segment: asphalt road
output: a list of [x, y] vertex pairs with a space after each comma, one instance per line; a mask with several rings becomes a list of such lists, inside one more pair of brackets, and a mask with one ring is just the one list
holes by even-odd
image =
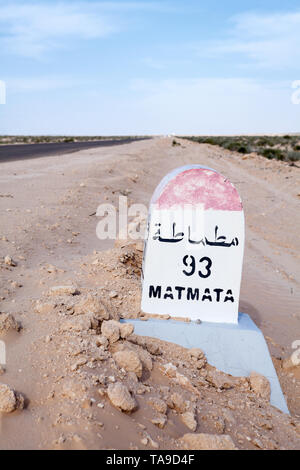
[[8, 145], [0, 145], [0, 163], [5, 162], [30, 159], [47, 156], [51, 156], [76, 152], [76, 151], [99, 147], [108, 147], [116, 145], [120, 145], [129, 143], [142, 139], [136, 138], [126, 138], [128, 139], [116, 140], [107, 140], [99, 141], [81, 142], [59, 143], [32, 144]]

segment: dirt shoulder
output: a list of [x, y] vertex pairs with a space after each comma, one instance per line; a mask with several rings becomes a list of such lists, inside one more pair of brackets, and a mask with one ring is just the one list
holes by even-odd
[[[282, 359], [292, 355], [292, 343], [300, 338], [299, 285], [299, 169], [253, 155], [244, 157], [218, 148], [182, 141], [180, 146], [172, 147], [172, 139], [160, 138], [111, 148], [95, 149], [68, 155], [1, 164], [0, 187], [0, 259], [8, 255], [17, 263], [15, 267], [1, 264], [0, 311], [11, 314], [22, 324], [23, 331], [5, 336], [7, 347], [7, 369], [0, 381], [23, 393], [28, 401], [26, 409], [2, 419], [1, 448], [48, 448], [57, 447], [86, 448], [139, 447], [157, 445], [161, 448], [176, 448], [176, 440], [190, 429], [182, 422], [182, 413], [192, 413], [201, 432], [220, 434], [229, 433], [237, 447], [244, 448], [296, 447], [295, 427], [288, 418], [277, 415], [273, 409], [263, 408], [275, 421], [265, 435], [258, 424], [248, 427], [241, 407], [235, 405], [232, 423], [239, 423], [236, 435], [226, 421], [223, 411], [229, 402], [242, 403], [246, 395], [253, 412], [251, 420], [258, 419], [259, 402], [254, 400], [251, 386], [241, 383], [219, 394], [207, 379], [205, 368], [202, 385], [193, 381], [198, 369], [187, 357], [189, 381], [195, 389], [187, 390], [164, 373], [163, 366], [171, 362], [182, 375], [183, 365], [177, 347], [160, 344], [161, 355], [153, 354], [135, 341], [119, 340], [116, 345], [102, 345], [104, 358], [93, 361], [96, 337], [101, 336], [101, 325], [87, 328], [87, 322], [80, 331], [63, 329], [64, 323], [77, 317], [88, 322], [85, 312], [74, 316], [73, 306], [89, 295], [100, 295], [112, 317], [139, 315], [139, 254], [134, 259], [134, 268], [122, 265], [120, 248], [103, 252], [114, 247], [111, 241], [101, 242], [96, 236], [97, 219], [94, 215], [100, 203], [118, 204], [119, 195], [128, 195], [130, 202], [148, 204], [154, 188], [167, 172], [183, 164], [199, 163], [220, 171], [235, 184], [243, 199], [246, 216], [247, 237], [240, 310], [251, 316], [265, 334], [280, 376], [281, 382], [294, 419], [300, 416], [299, 371], [282, 369]], [[137, 398], [139, 411], [129, 416], [116, 410], [106, 401], [110, 378], [124, 383]], [[137, 354], [144, 355], [143, 376], [137, 380], [114, 369], [116, 349], [140, 348]], [[157, 418], [148, 402], [152, 397], [167, 402], [176, 391], [190, 402], [181, 412], [170, 406], [164, 415], [170, 416], [163, 427], [150, 421]], [[60, 285], [76, 285], [81, 296], [48, 298], [49, 288]], [[38, 300], [50, 310], [38, 313], [35, 305]], [[280, 434], [271, 436], [273, 427], [281, 425]], [[204, 418], [210, 410], [213, 414], [206, 427]], [[218, 417], [225, 422], [214, 429]], [[95, 380], [104, 374], [103, 384]], [[125, 432], [130, 423], [130, 439]], [[106, 432], [109, 426], [119, 432]], [[69, 379], [75, 381], [72, 385], [65, 384]]]

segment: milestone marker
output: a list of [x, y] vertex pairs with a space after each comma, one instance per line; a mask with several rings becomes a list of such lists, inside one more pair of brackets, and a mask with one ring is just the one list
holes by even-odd
[[244, 248], [244, 214], [241, 200], [237, 191], [227, 178], [211, 169], [196, 165], [176, 169], [164, 178], [155, 191], [150, 206], [147, 237], [144, 252], [142, 309], [145, 313], [158, 314], [169, 314], [174, 317], [182, 317], [209, 322], [237, 324]]
[[264, 336], [248, 315], [238, 311], [244, 247], [244, 215], [241, 200], [234, 186], [224, 177], [215, 171], [198, 165], [192, 165], [175, 170], [166, 176], [158, 186], [151, 201], [144, 252], [142, 310], [155, 315], [168, 314], [172, 317], [183, 317], [192, 319], [190, 323], [156, 318], [150, 319], [146, 322], [138, 320], [127, 320], [135, 325], [135, 334], [151, 337], [178, 344], [186, 348], [199, 348], [204, 351], [209, 364], [226, 373], [236, 377], [249, 377], [252, 372], [259, 373], [269, 380], [271, 387], [271, 404], [285, 413], [289, 412]]

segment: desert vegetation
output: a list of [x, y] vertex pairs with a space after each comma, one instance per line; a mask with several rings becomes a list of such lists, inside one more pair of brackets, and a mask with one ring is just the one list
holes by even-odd
[[[128, 139], [129, 136], [5, 136], [0, 136], [0, 145], [21, 144], [30, 144], [53, 143], [68, 143], [79, 142], [111, 140], [111, 139], [116, 140]], [[130, 137], [134, 138], [137, 136], [131, 136]]]
[[237, 152], [244, 155], [252, 153], [256, 153], [270, 160], [274, 159], [294, 163], [300, 161], [300, 135], [288, 135], [280, 136], [275, 136], [200, 136], [186, 137], [187, 139], [195, 142], [219, 146], [228, 150]]

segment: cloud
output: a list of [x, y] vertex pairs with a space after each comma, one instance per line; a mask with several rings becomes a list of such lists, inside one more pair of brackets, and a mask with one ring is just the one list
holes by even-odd
[[147, 67], [156, 70], [162, 70], [166, 69], [166, 65], [162, 60], [154, 59], [151, 57], [146, 57], [142, 59], [141, 58], [141, 63]]
[[[140, 134], [206, 134], [286, 133], [299, 131], [299, 107], [291, 103], [292, 95], [295, 91], [290, 82], [232, 78], [136, 79], [131, 82], [130, 87], [125, 82], [118, 92], [97, 86], [93, 83], [72, 82], [68, 77], [54, 76], [49, 79], [45, 77], [23, 80], [7, 80], [8, 98], [8, 105], [1, 110], [6, 113], [2, 125], [2, 134], [33, 134], [111, 135]], [[39, 94], [33, 91], [40, 91], [44, 97], [42, 101]], [[50, 90], [48, 99], [46, 91]]]
[[17, 78], [7, 78], [6, 80], [7, 90], [9, 94], [21, 93], [22, 94], [27, 93], [50, 92], [48, 91], [67, 89], [73, 89], [78, 87], [82, 87], [87, 88], [96, 84], [90, 80], [83, 80], [75, 78], [71, 76], [63, 76], [53, 75], [51, 76], [45, 76]]
[[68, 4], [66, 3], [53, 3], [46, 4], [24, 3], [17, 3], [1, 4], [0, 24], [1, 30], [1, 39], [2, 45], [8, 52], [30, 57], [39, 57], [44, 53], [51, 49], [59, 47], [64, 39], [72, 39], [77, 38], [85, 40], [104, 37], [116, 31], [117, 27], [104, 13], [100, 14], [86, 4], [73, 2]]
[[260, 67], [275, 68], [281, 69], [285, 67], [293, 67], [300, 62], [300, 10], [295, 12], [275, 13], [269, 14], [247, 13], [234, 16], [231, 20], [232, 27], [225, 37], [220, 40], [204, 44], [198, 50], [201, 54], [214, 56], [235, 55], [240, 54], [242, 62], [249, 63], [249, 59], [254, 64]]
[[135, 80], [130, 84], [135, 97], [132, 101], [138, 101], [136, 111], [140, 117], [139, 125], [144, 124], [144, 130], [151, 126], [151, 131], [159, 133], [164, 129], [164, 133], [197, 134], [229, 134], [276, 132], [289, 132], [298, 130], [299, 107], [291, 105], [291, 86], [289, 82], [276, 81], [272, 82], [268, 81], [243, 78], [215, 78], [154, 80]]
[[70, 47], [75, 39], [85, 40], [98, 39], [119, 32], [123, 26], [122, 16], [124, 12], [145, 10], [150, 11], [167, 11], [168, 4], [162, 5], [157, 2], [84, 2], [77, 1], [67, 2], [59, 2], [54, 1], [42, 3], [28, 2], [19, 2], [15, 1], [11, 3], [0, 1], [0, 26], [1, 30], [0, 43], [2, 51], [32, 58], [39, 58], [52, 49], [66, 47], [68, 40]]
[[45, 53], [50, 50], [63, 47], [64, 41], [77, 39], [86, 40], [102, 38], [118, 32], [124, 27], [124, 16], [126, 12], [173, 12], [178, 10], [170, 3], [150, 1], [128, 1], [95, 2], [85, 1], [59, 2], [55, 1], [40, 3], [29, 1], [21, 1], [7, 2], [0, 0], [0, 24], [1, 32], [0, 41], [7, 52], [27, 57], [39, 58]]
[[108, 1], [106, 2], [98, 2], [97, 5], [103, 9], [106, 9], [111, 11], [115, 10], [120, 11], [131, 11], [129, 10], [142, 11], [167, 12], [175, 12], [183, 10], [176, 6], [171, 3], [164, 1], [165, 2], [159, 1], [135, 1], [130, 2], [126, 1]]

